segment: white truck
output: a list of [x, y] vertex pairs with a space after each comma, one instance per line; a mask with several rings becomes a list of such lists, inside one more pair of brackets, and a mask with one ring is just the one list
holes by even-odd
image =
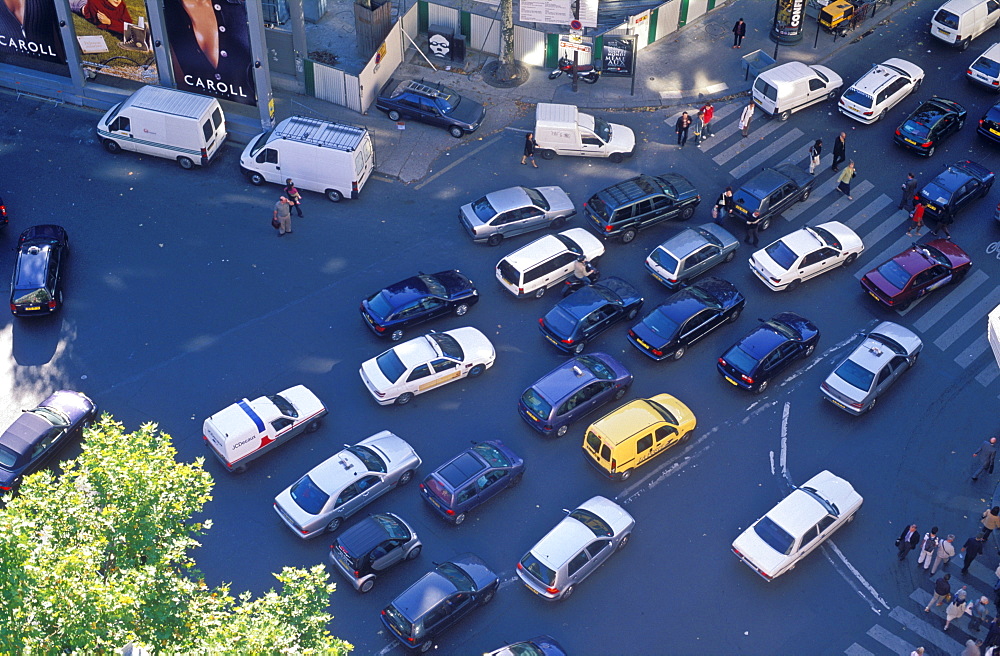
[[551, 159], [556, 155], [566, 155], [590, 157], [606, 157], [615, 164], [634, 154], [635, 144], [635, 136], [632, 130], [625, 126], [609, 123], [602, 118], [579, 112], [576, 106], [563, 104], [539, 103], [536, 108], [536, 121], [534, 135], [539, 151], [539, 155], [544, 159]]

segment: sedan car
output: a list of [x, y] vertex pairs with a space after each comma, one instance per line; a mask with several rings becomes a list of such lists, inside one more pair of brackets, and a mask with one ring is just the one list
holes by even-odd
[[877, 64], [842, 95], [838, 105], [840, 112], [861, 123], [870, 124], [881, 120], [889, 110], [909, 94], [919, 88], [924, 78], [923, 68], [900, 58], [890, 58], [881, 64]]
[[391, 634], [407, 648], [427, 652], [433, 647], [434, 641], [456, 622], [473, 610], [490, 603], [499, 586], [499, 577], [480, 558], [472, 554], [465, 554], [442, 563], [418, 580], [392, 601], [381, 613], [381, 620]]
[[766, 580], [770, 581], [794, 568], [798, 562], [826, 540], [837, 530], [852, 519], [864, 500], [847, 481], [827, 471], [823, 471], [795, 489], [772, 509], [743, 532], [732, 544], [732, 551], [742, 561]]
[[452, 136], [458, 138], [479, 128], [485, 116], [486, 110], [483, 105], [461, 95], [445, 85], [431, 81], [401, 80], [390, 79], [383, 87], [375, 101], [375, 107], [386, 113], [390, 120], [397, 121], [407, 118], [447, 129]]
[[389, 286], [362, 301], [360, 311], [368, 326], [379, 337], [389, 337], [393, 341], [401, 340], [405, 329], [437, 317], [452, 314], [462, 317], [479, 299], [478, 291], [472, 281], [456, 269], [430, 274], [422, 273]]
[[628, 334], [628, 340], [643, 353], [655, 360], [673, 359], [678, 360], [685, 354], [688, 347], [726, 323], [736, 321], [744, 308], [746, 299], [731, 282], [715, 278], [708, 278], [675, 293], [633, 327]]
[[0, 491], [11, 491], [19, 485], [23, 478], [48, 464], [65, 445], [74, 438], [78, 438], [97, 415], [97, 407], [87, 396], [79, 392], [62, 390], [52, 394], [37, 407], [23, 412], [0, 436]]
[[64, 263], [70, 252], [68, 235], [62, 227], [57, 225], [37, 225], [29, 228], [20, 234], [16, 248], [17, 253], [11, 285], [10, 310], [14, 316], [48, 315], [61, 308], [63, 301], [63, 277]]
[[758, 230], [763, 231], [767, 229], [776, 217], [796, 203], [808, 199], [818, 179], [807, 171], [793, 164], [782, 164], [772, 168], [766, 168], [740, 187], [733, 195], [734, 204], [732, 216], [745, 223], [751, 220], [755, 212], [759, 213]]
[[715, 223], [708, 223], [694, 228], [687, 228], [657, 246], [646, 258], [645, 265], [654, 278], [663, 284], [669, 289], [674, 290], [720, 263], [732, 261], [740, 242], [727, 230]]
[[864, 249], [864, 245], [860, 237], [843, 223], [834, 221], [811, 227], [804, 227], [785, 236], [753, 254], [749, 260], [750, 270], [772, 291], [793, 290], [802, 282], [817, 276], [838, 266], [852, 264]]
[[995, 174], [985, 167], [970, 160], [964, 160], [948, 166], [931, 181], [927, 183], [920, 189], [914, 198], [925, 206], [924, 216], [933, 218], [944, 216], [954, 219], [958, 212], [973, 201], [986, 196], [989, 192], [995, 180]]
[[561, 645], [553, 638], [547, 635], [542, 635], [528, 640], [509, 644], [495, 650], [489, 652], [485, 652], [483, 656], [567, 656], [567, 653]]
[[407, 442], [389, 431], [382, 431], [346, 448], [313, 468], [275, 498], [274, 509], [281, 519], [301, 538], [311, 538], [325, 531], [334, 532], [341, 526], [343, 520], [386, 492], [408, 483], [421, 463], [421, 459]]
[[530, 187], [516, 186], [491, 193], [461, 207], [459, 211], [459, 221], [476, 242], [485, 242], [490, 246], [497, 246], [506, 238], [542, 228], [560, 229], [576, 212], [572, 200], [559, 186]]
[[644, 300], [638, 291], [627, 282], [617, 277], [609, 277], [599, 283], [585, 286], [563, 299], [539, 321], [540, 329], [547, 340], [561, 350], [579, 355], [591, 340], [620, 321], [633, 319], [638, 313]]
[[934, 96], [920, 104], [895, 131], [894, 142], [921, 155], [929, 157], [934, 153], [938, 145], [947, 137], [959, 131], [964, 124], [967, 113], [964, 107], [953, 101]]
[[522, 394], [518, 403], [518, 409], [521, 416], [531, 427], [544, 435], [564, 436], [572, 423], [612, 400], [619, 400], [625, 395], [633, 380], [633, 376], [623, 365], [610, 355], [600, 352], [575, 357], [560, 365], [537, 381]]
[[980, 120], [977, 129], [977, 134], [995, 143], [1000, 143], [1000, 101], [988, 108]]
[[861, 280], [862, 288], [878, 302], [890, 308], [905, 309], [915, 300], [936, 289], [961, 280], [971, 268], [971, 260], [967, 253], [950, 240], [939, 239], [922, 244], [916, 244], [865, 274]]
[[922, 342], [916, 334], [900, 325], [890, 322], [883, 322], [868, 334], [860, 345], [840, 363], [821, 385], [821, 390], [827, 400], [850, 414], [859, 415], [869, 411], [875, 406], [878, 397], [907, 370], [915, 363], [922, 348]]
[[439, 516], [457, 525], [463, 523], [469, 512], [491, 499], [500, 492], [519, 483], [524, 473], [524, 461], [500, 440], [491, 440], [474, 445], [438, 468], [425, 478], [419, 487], [424, 499]]
[[349, 580], [355, 589], [364, 594], [373, 588], [377, 577], [390, 568], [402, 562], [415, 559], [421, 552], [422, 544], [414, 530], [399, 515], [388, 513], [373, 514], [350, 527], [338, 536], [331, 545], [328, 558], [333, 567]]
[[716, 369], [731, 384], [760, 394], [766, 389], [770, 381], [788, 367], [794, 359], [807, 357], [813, 353], [820, 337], [819, 330], [811, 321], [792, 312], [780, 312], [767, 321], [761, 320], [760, 325], [734, 345], [719, 358]]
[[363, 363], [359, 372], [364, 383], [375, 400], [379, 405], [406, 404], [416, 395], [465, 377], [477, 377], [494, 364], [495, 350], [488, 338], [476, 328], [464, 327], [440, 333], [434, 332], [402, 343]]
[[571, 596], [576, 586], [594, 572], [611, 554], [624, 547], [629, 540], [635, 523], [635, 519], [619, 505], [602, 496], [595, 496], [572, 511], [531, 549], [517, 564], [517, 574], [528, 589], [547, 600], [567, 599]]

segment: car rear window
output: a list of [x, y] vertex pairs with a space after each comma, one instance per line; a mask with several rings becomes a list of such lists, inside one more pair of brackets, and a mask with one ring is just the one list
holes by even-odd
[[571, 336], [575, 329], [578, 322], [577, 318], [563, 308], [556, 305], [544, 318], [545, 324], [556, 334], [560, 336], [567, 337]]
[[939, 9], [933, 20], [948, 28], [957, 30], [959, 23], [959, 17], [955, 14], [944, 9]]
[[757, 359], [747, 353], [738, 346], [731, 348], [723, 357], [723, 360], [737, 370], [746, 373], [753, 371], [757, 364]]
[[522, 558], [519, 564], [522, 570], [526, 572], [547, 587], [551, 587], [555, 581], [556, 572], [541, 562], [533, 554], [529, 553]]
[[680, 325], [664, 314], [661, 308], [657, 309], [642, 320], [642, 323], [658, 335], [668, 340], [672, 339], [676, 334]]
[[530, 388], [524, 392], [521, 398], [522, 403], [537, 417], [542, 420], [549, 418], [552, 407], [547, 401], [542, 398], [534, 388]]
[[772, 101], [776, 101], [777, 97], [777, 89], [773, 86], [769, 84], [763, 79], [758, 77], [754, 84], [754, 89], [762, 95]]
[[790, 554], [794, 541], [793, 537], [769, 518], [765, 516], [754, 527], [754, 531], [757, 535], [761, 539], [777, 552], [786, 555]]
[[614, 534], [613, 530], [607, 522], [594, 513], [586, 509], [578, 508], [569, 514], [568, 516], [578, 521], [586, 526], [593, 532], [596, 537], [610, 537]]
[[492, 467], [510, 467], [512, 463], [509, 458], [493, 445], [484, 443], [476, 445], [471, 448]]
[[665, 270], [668, 274], [676, 274], [678, 267], [678, 260], [672, 255], [659, 246], [650, 255], [650, 259], [656, 264]]
[[749, 214], [760, 209], [763, 203], [763, 199], [747, 191], [740, 189], [734, 197], [734, 202], [738, 209], [741, 209]]
[[843, 99], [859, 106], [866, 108], [871, 108], [874, 102], [873, 97], [855, 88], [851, 87], [843, 94]]
[[851, 360], [847, 360], [833, 372], [835, 375], [842, 380], [854, 387], [861, 390], [866, 391], [870, 390], [875, 374]]
[[1000, 76], [1000, 63], [985, 57], [979, 57], [973, 64], [971, 68], [988, 76], [994, 78]]
[[498, 268], [499, 272], [503, 280], [516, 287], [520, 285], [520, 273], [507, 259], [499, 261]]
[[402, 615], [394, 606], [390, 605], [383, 611], [383, 615], [392, 629], [405, 638], [411, 637], [413, 630], [413, 624]]
[[485, 196], [471, 203], [474, 214], [483, 222], [487, 222], [495, 216], [497, 212]]
[[610, 368], [598, 358], [591, 355], [578, 357], [578, 362], [582, 364], [597, 378], [603, 380], [613, 380], [614, 374]]
[[594, 214], [603, 219], [607, 220], [609, 215], [607, 205], [597, 194], [588, 200], [586, 204], [594, 213]]
[[43, 304], [47, 303], [52, 299], [47, 289], [43, 288], [29, 290], [19, 289], [14, 290], [13, 304], [18, 305], [30, 305]]
[[4, 447], [0, 446], [0, 467], [3, 467], [10, 470], [17, 462], [17, 454]]
[[900, 132], [908, 136], [921, 139], [927, 137], [929, 133], [929, 127], [919, 123], [912, 119], [906, 121], [900, 128]]
[[378, 318], [387, 318], [392, 311], [392, 307], [385, 298], [385, 291], [381, 291], [368, 299], [368, 310]]
[[877, 270], [888, 283], [897, 289], [901, 290], [905, 287], [911, 277], [899, 264], [891, 260], [880, 266]]
[[425, 487], [435, 496], [443, 502], [445, 506], [450, 507], [453, 505], [454, 499], [452, 493], [438, 480], [432, 476], [425, 481]]
[[1000, 122], [1000, 103], [992, 106], [988, 109], [986, 113], [985, 120], [995, 123]]
[[389, 382], [396, 382], [407, 370], [394, 350], [391, 349], [376, 357], [376, 362], [381, 372]]
[[483, 465], [473, 454], [466, 452], [457, 457], [455, 460], [442, 467], [437, 473], [453, 489], [458, 487], [483, 470]]
[[586, 435], [586, 443], [589, 448], [595, 453], [597, 453], [602, 445], [602, 442], [599, 436], [592, 431], [588, 431]]
[[291, 496], [298, 506], [311, 515], [318, 515], [326, 503], [329, 499], [329, 495], [317, 486], [313, 480], [307, 475], [292, 486], [290, 493]]
[[797, 256], [783, 241], [779, 240], [765, 248], [765, 252], [777, 264], [785, 270], [789, 270], [797, 260]]

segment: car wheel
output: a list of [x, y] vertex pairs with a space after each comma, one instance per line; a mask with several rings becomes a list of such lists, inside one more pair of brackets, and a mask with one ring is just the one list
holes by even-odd
[[727, 317], [726, 321], [731, 323], [737, 321], [741, 313], [741, 309], [736, 309]]
[[614, 153], [610, 154], [609, 158], [610, 162], [617, 164], [621, 163], [624, 159], [624, 155], [618, 151]]
[[734, 259], [736, 253], [734, 249], [733, 251], [731, 251], [725, 256], [724, 261], [728, 263]]
[[484, 605], [488, 604], [494, 598], [495, 594], [495, 589], [489, 591], [483, 596], [481, 604]]
[[339, 529], [342, 523], [342, 518], [338, 517], [332, 520], [327, 526], [325, 531], [332, 533]]
[[627, 228], [621, 235], [621, 243], [625, 244], [629, 243], [634, 240], [637, 234], [637, 230], [634, 228]]
[[806, 188], [801, 196], [799, 200], [799, 202], [803, 202], [805, 201], [810, 197], [811, 193], [811, 188]]
[[671, 354], [671, 358], [675, 361], [682, 358], [686, 352], [686, 348], [684, 346], [680, 346]]
[[633, 470], [630, 469], [623, 472], [621, 472], [619, 480], [621, 481], [625, 481], [629, 479]]
[[968, 271], [968, 268], [955, 272], [952, 277], [952, 284], [956, 284], [962, 280], [963, 280], [966, 275]]
[[316, 432], [320, 427], [321, 421], [317, 419], [308, 423], [306, 427], [306, 432], [311, 433]]
[[480, 376], [485, 370], [485, 366], [481, 364], [477, 364], [468, 371], [468, 377], [472, 378]]
[[967, 50], [971, 42], [971, 38], [967, 38], [960, 43], [958, 47], [959, 50], [965, 52], [963, 51]]
[[561, 596], [560, 599], [564, 600], [569, 598], [572, 594], [574, 590], [574, 585], [569, 585], [571, 586], [566, 587]]
[[695, 210], [694, 206], [686, 206], [682, 211], [680, 215], [680, 220], [685, 221], [689, 220], [694, 214]]
[[770, 227], [771, 223], [770, 218], [766, 218], [761, 221], [761, 222], [759, 226], [759, 230], [762, 232], [767, 230]]
[[190, 170], [195, 166], [191, 159], [187, 157], [182, 156], [177, 158], [177, 162], [180, 167], [185, 170]]
[[534, 294], [535, 298], [540, 298], [544, 296], [546, 292], [547, 288], [543, 286], [536, 290]]
[[515, 475], [511, 480], [509, 485], [514, 486], [519, 485], [523, 478], [523, 471]]
[[801, 281], [797, 279], [792, 281], [786, 286], [785, 291], [791, 292], [792, 291], [798, 287]]
[[575, 356], [580, 354], [584, 351], [586, 344], [583, 342], [579, 342], [573, 347], [572, 352]]
[[627, 313], [626, 318], [627, 320], [631, 320], [635, 318], [637, 316], [639, 309], [638, 307], [634, 307]]
[[342, 193], [334, 189], [328, 189], [325, 191], [325, 195], [330, 202], [338, 203], [342, 201], [344, 197]]
[[406, 554], [405, 559], [408, 560], [412, 560], [418, 557], [422, 550], [422, 545], [417, 545]]
[[628, 543], [630, 541], [631, 533], [624, 535], [619, 543], [618, 548], [619, 550], [624, 548]]
[[614, 396], [614, 400], [620, 400], [626, 393], [628, 388], [622, 387], [615, 392]]
[[778, 119], [783, 122], [788, 120], [790, 118], [791, 112], [790, 110], [785, 110], [778, 115]]
[[464, 131], [460, 128], [456, 126], [451, 126], [449, 129], [449, 133], [456, 138], [460, 138], [464, 135]]
[[872, 123], [876, 123], [882, 121], [887, 113], [884, 109], [876, 118], [874, 122]]
[[110, 139], [103, 140], [103, 145], [107, 152], [114, 154], [119, 154], [122, 150], [121, 146], [115, 141]]
[[831, 100], [835, 99], [836, 96], [839, 90], [840, 89], [835, 89], [830, 92], [826, 97], [827, 100]]
[[911, 356], [910, 357], [909, 362], [909, 366], [911, 367], [917, 362], [920, 352], [921, 351], [918, 351]]
[[865, 415], [866, 414], [872, 410], [875, 406], [877, 401], [877, 397], [872, 400], [872, 401], [868, 407], [864, 410]]
[[815, 348], [815, 344], [811, 344], [806, 347], [806, 348], [803, 352], [802, 358], [803, 357], [804, 358], [808, 357], [814, 352]]
[[761, 394], [767, 389], [768, 385], [768, 381], [767, 380], [759, 382], [753, 389], [754, 394]]
[[563, 424], [555, 432], [556, 436], [558, 437], [562, 437], [566, 435], [568, 431], [568, 425]]
[[398, 111], [394, 110], [390, 110], [387, 114], [388, 118], [393, 121], [399, 121], [400, 119], [400, 115]]
[[262, 174], [257, 172], [253, 172], [247, 177], [250, 183], [255, 186], [260, 186], [264, 184], [265, 180]]
[[503, 235], [499, 234], [492, 234], [487, 240], [487, 245], [493, 247], [498, 246], [503, 240]]
[[678, 444], [683, 444], [689, 441], [691, 437], [693, 431], [689, 431], [686, 433], [679, 439]]
[[239, 465], [233, 469], [231, 471], [236, 474], [242, 474], [246, 472], [247, 470], [247, 465], [243, 464]]
[[363, 583], [359, 589], [360, 592], [365, 593], [369, 592], [374, 586], [374, 578], [369, 578]]
[[433, 646], [433, 642], [431, 641], [427, 641], [421, 645], [419, 649], [421, 653], [425, 653], [429, 651]]
[[554, 229], [559, 229], [563, 227], [566, 223], [566, 219], [563, 217], [558, 217], [551, 222], [550, 227]]
[[396, 398], [394, 403], [397, 405], [404, 405], [411, 401], [413, 397], [412, 393], [407, 392], [402, 394]]
[[390, 337], [391, 341], [399, 341], [402, 337], [404, 333], [402, 329], [396, 329], [391, 333]]
[[468, 304], [463, 303], [456, 306], [455, 311], [456, 316], [464, 316], [467, 312], [469, 308]]
[[460, 513], [455, 515], [453, 519], [453, 523], [457, 526], [461, 524], [465, 521], [466, 517], [466, 513]]
[[549, 160], [553, 159], [556, 153], [552, 150], [548, 149], [544, 149], [539, 152], [540, 157], [545, 160]]
[[931, 157], [935, 153], [936, 147], [932, 146], [927, 150], [926, 155], [927, 157]]
[[414, 470], [408, 470], [402, 474], [398, 480], [397, 486], [404, 486], [410, 482], [413, 478], [414, 474]]
[[857, 258], [857, 254], [855, 253], [851, 253], [845, 258], [844, 262], [844, 266], [848, 266], [852, 264]]

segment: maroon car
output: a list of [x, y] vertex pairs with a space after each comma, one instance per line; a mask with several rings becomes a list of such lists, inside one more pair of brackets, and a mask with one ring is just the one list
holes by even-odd
[[917, 244], [870, 271], [861, 280], [862, 288], [883, 305], [898, 309], [904, 309], [915, 300], [935, 289], [961, 280], [971, 267], [971, 259], [965, 251], [949, 240], [939, 239], [923, 244]]

